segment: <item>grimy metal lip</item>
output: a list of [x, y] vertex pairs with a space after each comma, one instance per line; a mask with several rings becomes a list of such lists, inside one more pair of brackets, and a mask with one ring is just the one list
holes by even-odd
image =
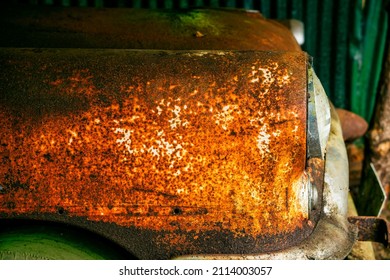
[[260, 13], [249, 13], [244, 11], [224, 9], [192, 9], [172, 11], [167, 10], [135, 9], [124, 8], [106, 9], [65, 7], [67, 8], [53, 7], [10, 6], [4, 5], [0, 11], [0, 47], [57, 48], [151, 49], [182, 50], [251, 50], [274, 51], [301, 51], [300, 47], [287, 27], [276, 21], [264, 18]]

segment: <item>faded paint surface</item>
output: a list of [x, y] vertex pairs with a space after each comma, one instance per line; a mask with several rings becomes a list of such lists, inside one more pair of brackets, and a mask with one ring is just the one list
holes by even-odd
[[21, 50], [3, 49], [0, 53], [1, 68], [0, 73], [1, 96], [0, 103], [0, 215], [47, 213], [81, 217], [94, 221], [111, 222], [121, 226], [173, 233], [157, 237], [155, 242], [188, 246], [198, 238], [197, 233], [217, 231], [231, 233], [232, 237], [262, 238], [270, 248], [276, 235], [294, 236], [294, 241], [274, 247], [278, 248], [303, 239], [309, 235], [315, 224], [308, 219], [307, 198], [301, 190], [305, 182], [306, 136], [306, 55], [301, 53], [243, 52], [188, 52], [89, 50]]

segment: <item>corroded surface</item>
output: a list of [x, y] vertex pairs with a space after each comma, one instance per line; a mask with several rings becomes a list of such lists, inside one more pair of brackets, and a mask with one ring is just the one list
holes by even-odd
[[348, 221], [353, 224], [357, 226], [358, 230], [358, 240], [363, 241], [372, 241], [382, 243], [386, 248], [390, 247], [389, 237], [390, 229], [390, 224], [385, 219], [373, 216], [351, 216], [353, 217], [348, 217]]
[[0, 74], [0, 211], [2, 216], [28, 215], [63, 215], [113, 223], [120, 226], [153, 232], [153, 242], [180, 252], [185, 249], [187, 253], [202, 252], [242, 251], [249, 249], [229, 247], [217, 240], [252, 240], [249, 251], [264, 251], [281, 248], [298, 242], [308, 236], [315, 225], [309, 218], [307, 196], [303, 187], [308, 179], [305, 175], [306, 145], [306, 55], [301, 53], [243, 52], [191, 52], [92, 50], [60, 50], [2, 49], [0, 56], [1, 69]]

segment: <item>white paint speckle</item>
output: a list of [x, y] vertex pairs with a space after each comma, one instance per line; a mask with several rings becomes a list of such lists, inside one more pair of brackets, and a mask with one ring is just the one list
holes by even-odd
[[68, 145], [71, 145], [73, 143], [74, 139], [74, 138], [78, 138], [78, 133], [72, 130], [67, 130], [67, 132], [71, 135], [68, 141]]
[[261, 199], [259, 193], [256, 189], [252, 189], [251, 191], [250, 189], [250, 194], [251, 198], [257, 201], [260, 201]]
[[159, 160], [160, 156], [160, 152], [159, 149], [158, 149], [153, 146], [151, 146], [151, 147], [147, 149], [147, 153], [148, 152], [153, 156], [157, 157]]
[[181, 107], [175, 104], [174, 109], [170, 109], [174, 116], [170, 119], [168, 121], [171, 129], [175, 129], [179, 127], [185, 127], [190, 123], [186, 120], [182, 120], [181, 117]]
[[257, 64], [252, 66], [250, 72], [248, 73], [249, 83], [261, 83], [262, 87], [262, 95], [265, 95], [269, 93], [271, 85], [276, 82], [279, 86], [284, 86], [290, 82], [290, 76], [288, 72], [279, 70], [279, 66], [277, 62], [273, 62], [275, 63], [271, 63], [265, 67], [259, 67]]
[[280, 136], [281, 132], [278, 128], [277, 130], [273, 131], [272, 134], [275, 138], [276, 137]]
[[70, 130], [67, 131], [74, 137], [77, 138], [78, 137], [78, 133], [74, 131]]
[[124, 145], [127, 150], [130, 154], [136, 153], [136, 150], [132, 150], [131, 147], [132, 140], [131, 139], [131, 134], [135, 131], [123, 128], [117, 128], [113, 131], [117, 134], [122, 134], [122, 137], [118, 138], [116, 141], [120, 146], [123, 145]]
[[233, 112], [237, 110], [239, 106], [235, 105], [225, 105], [220, 112], [218, 112], [213, 116], [215, 120], [215, 124], [221, 127], [222, 129], [227, 130], [229, 126], [234, 120]]
[[264, 157], [266, 153], [270, 153], [269, 147], [270, 141], [270, 134], [268, 134], [267, 130], [267, 126], [265, 123], [261, 128], [256, 141], [257, 143], [257, 147], [259, 148], [260, 152], [262, 155]]

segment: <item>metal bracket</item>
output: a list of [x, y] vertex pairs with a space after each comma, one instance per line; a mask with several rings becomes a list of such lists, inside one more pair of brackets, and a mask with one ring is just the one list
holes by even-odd
[[384, 219], [376, 217], [360, 216], [355, 216], [351, 217], [348, 217], [348, 221], [353, 224], [357, 226], [358, 230], [358, 241], [371, 241], [381, 243], [388, 248], [390, 247], [389, 238], [390, 228], [390, 224]]

